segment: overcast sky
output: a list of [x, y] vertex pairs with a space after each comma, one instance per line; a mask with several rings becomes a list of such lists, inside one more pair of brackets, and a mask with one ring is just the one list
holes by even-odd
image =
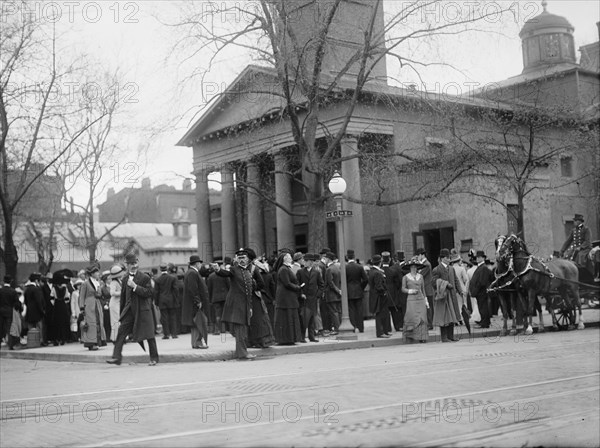
[[[170, 57], [178, 33], [160, 23], [176, 21], [178, 10], [175, 2], [145, 1], [50, 2], [60, 6], [61, 17], [59, 24], [65, 31], [64, 39], [69, 42], [69, 51], [91, 54], [108, 68], [118, 68], [125, 84], [123, 90], [131, 101], [127, 106], [127, 126], [119, 138], [130, 154], [142, 152], [141, 165], [134, 178], [151, 177], [154, 185], [166, 183], [180, 187], [184, 177], [192, 177], [192, 149], [175, 146], [195, 117], [197, 118], [203, 98], [200, 86], [191, 82], [184, 83], [189, 66], [181, 66], [176, 58]], [[483, 85], [519, 74], [522, 69], [521, 42], [517, 34], [526, 20], [542, 12], [541, 2], [515, 2], [499, 2], [503, 9], [512, 4], [513, 19], [500, 21], [489, 20], [478, 22], [479, 32], [437, 42], [434, 48], [428, 47], [416, 48], [449, 61], [460, 70], [429, 71], [421, 74], [429, 90], [453, 81], [461, 86], [470, 81]], [[547, 2], [549, 12], [566, 17], [575, 28], [575, 48], [599, 40], [596, 22], [600, 20], [598, 1], [551, 1]], [[235, 57], [221, 61], [206, 79], [222, 90], [252, 60], [242, 53]], [[477, 1], [441, 2], [439, 7], [430, 13], [449, 17], [459, 9], [463, 12], [478, 5]], [[401, 72], [392, 64], [388, 64], [388, 73], [409, 81], [411, 75]], [[389, 15], [402, 1], [385, 1], [384, 11]], [[41, 16], [49, 11], [42, 2], [29, 2]], [[117, 191], [130, 185], [122, 176], [112, 185]], [[200, 59], [193, 62], [201, 66], [206, 62]], [[156, 135], [150, 131], [157, 129], [162, 132]], [[127, 161], [126, 155], [120, 162], [124, 165]]]

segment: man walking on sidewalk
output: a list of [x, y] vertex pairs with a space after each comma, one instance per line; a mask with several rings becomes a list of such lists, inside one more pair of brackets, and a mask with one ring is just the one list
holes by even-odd
[[153, 309], [153, 291], [150, 276], [138, 271], [138, 256], [134, 253], [128, 253], [125, 258], [128, 273], [123, 280], [124, 284], [121, 293], [121, 307], [120, 324], [113, 352], [112, 359], [105, 361], [110, 364], [120, 365], [122, 361], [122, 350], [127, 336], [133, 333], [133, 340], [143, 345], [144, 340], [148, 341], [150, 360], [149, 366], [155, 366], [159, 360], [155, 335], [155, 319]]

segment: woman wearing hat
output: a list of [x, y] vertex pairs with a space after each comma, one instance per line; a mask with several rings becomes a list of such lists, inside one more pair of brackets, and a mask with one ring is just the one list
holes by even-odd
[[426, 296], [423, 276], [416, 271], [425, 267], [425, 265], [420, 263], [415, 256], [404, 265], [410, 268], [410, 272], [405, 275], [402, 280], [402, 290], [407, 296], [406, 314], [405, 312], [403, 335], [406, 342], [414, 342], [418, 341], [422, 343], [427, 342], [428, 335], [427, 309], [429, 306]]
[[81, 327], [81, 340], [88, 349], [93, 351], [98, 349], [99, 346], [106, 345], [106, 336], [103, 323], [103, 312], [100, 300], [101, 296], [100, 271], [97, 265], [91, 265], [86, 271], [88, 277], [82, 285], [80, 289], [79, 298], [80, 309], [83, 311], [84, 317]]
[[122, 280], [121, 280], [125, 273], [125, 268], [121, 265], [118, 264], [111, 267], [110, 272], [110, 285], [109, 283], [110, 297], [109, 305], [111, 330], [110, 333], [110, 340], [114, 342], [115, 341], [118, 333], [120, 313], [120, 299], [122, 287]]

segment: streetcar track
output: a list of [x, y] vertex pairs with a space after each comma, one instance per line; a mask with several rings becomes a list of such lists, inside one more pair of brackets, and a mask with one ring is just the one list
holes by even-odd
[[[222, 427], [196, 430], [183, 431], [166, 434], [119, 440], [117, 441], [107, 441], [101, 444], [89, 445], [84, 445], [84, 447], [90, 446], [114, 446], [138, 443], [142, 443], [186, 437], [240, 430], [267, 425], [274, 425], [284, 423], [289, 424], [288, 420], [281, 418], [282, 419], [234, 425], [227, 425]], [[595, 376], [595, 374], [564, 378], [539, 382], [472, 392], [465, 394], [464, 393], [416, 400], [411, 400], [411, 402], [425, 402], [440, 401], [478, 395], [537, 386], [541, 385], [552, 384]], [[396, 408], [405, 405], [405, 402], [404, 402], [358, 408], [337, 412], [336, 416], [355, 414], [357, 413], [378, 411], [391, 408]], [[552, 394], [545, 394], [533, 397], [528, 397], [523, 400], [551, 399], [560, 396], [567, 396], [594, 390], [597, 392], [600, 388], [595, 386], [586, 389], [565, 391]], [[312, 415], [301, 416], [296, 422], [309, 420], [315, 417]], [[511, 400], [497, 404], [512, 404], [521, 400]], [[440, 443], [427, 442], [427, 445], [432, 444], [444, 444]]]
[[[191, 386], [200, 386], [205, 387], [209, 385], [223, 383], [232, 383], [265, 379], [306, 375], [306, 370], [297, 372], [291, 372], [234, 378], [171, 384], [159, 386], [147, 386], [123, 389], [114, 389], [66, 394], [59, 394], [26, 398], [18, 398], [6, 400], [0, 400], [0, 405], [49, 399], [55, 399], [73, 398], [115, 393], [119, 397], [123, 397], [124, 393], [151, 390], [152, 394], [135, 394], [134, 398], [153, 396], [176, 392], [173, 388], [183, 388]], [[499, 358], [476, 353], [475, 355], [467, 355], [429, 358], [423, 359], [386, 362], [361, 366], [355, 366], [315, 370], [311, 370], [311, 374], [335, 373], [341, 371], [383, 368], [397, 365], [404, 366], [408, 364], [426, 364], [431, 366], [432, 362], [440, 364], [452, 361], [456, 363], [463, 361], [492, 361]], [[517, 357], [524, 360], [508, 363], [503, 363], [502, 366], [506, 366], [525, 363], [547, 361], [550, 357], [546, 351], [540, 354], [538, 359]], [[566, 345], [577, 345], [588, 346], [589, 342], [560, 343], [562, 344], [550, 347], [545, 347], [545, 350], [561, 350]], [[490, 367], [487, 365], [473, 366], [466, 368], [449, 370], [449, 372], [457, 372], [479, 368]], [[526, 349], [520, 352], [539, 352], [538, 348]], [[400, 375], [399, 378], [418, 376], [412, 373], [411, 375]], [[567, 357], [574, 357], [581, 353], [573, 352]], [[430, 374], [434, 372], [422, 372], [417, 375]], [[357, 381], [350, 381], [343, 385], [351, 384]], [[566, 358], [562, 354], [561, 359]], [[189, 392], [188, 389], [181, 392]]]
[[546, 431], [550, 425], [554, 429], [570, 425], [578, 421], [583, 417], [590, 417], [599, 418], [597, 409], [590, 409], [563, 415], [542, 417], [534, 424], [528, 421], [503, 425], [499, 428], [480, 431], [472, 433], [464, 434], [413, 444], [414, 447], [447, 446], [458, 443], [463, 445], [468, 441], [475, 441], [480, 442], [487, 439], [500, 437], [510, 435], [514, 437], [516, 431], [525, 431], [529, 434]]
[[[189, 396], [194, 390], [172, 391], [174, 390], [157, 391], [150, 394], [136, 395], [130, 398], [137, 400], [135, 404], [138, 410], [181, 405], [184, 401], [187, 405], [197, 402], [203, 402], [213, 400], [226, 400], [257, 397], [261, 396], [276, 395], [287, 392], [302, 392], [320, 389], [337, 388], [359, 383], [363, 381], [360, 377], [351, 381], [306, 386], [299, 386], [282, 390], [254, 391], [243, 394], [223, 395], [199, 397]], [[1, 410], [0, 421], [21, 419], [19, 415], [13, 417], [4, 415], [9, 407], [19, 404], [27, 409], [27, 404], [36, 404], [36, 400], [27, 399], [9, 400], [0, 403]], [[156, 404], [139, 404], [139, 398], [154, 397], [173, 393], [185, 393], [187, 397], [180, 397], [169, 401]], [[102, 411], [114, 410], [115, 399], [123, 399], [122, 393], [105, 397], [95, 398], [96, 401], [104, 401], [108, 405], [102, 406], [95, 402], [95, 409]], [[437, 375], [437, 371], [419, 372], [407, 374], [401, 373], [393, 376], [394, 380], [413, 378], [425, 375]], [[480, 365], [451, 369], [445, 369], [445, 372], [455, 374], [463, 372], [471, 372], [475, 369], [487, 369], [489, 365]], [[62, 410], [62, 406], [60, 412], [48, 412], [47, 417], [63, 415], [70, 413], [71, 409]], [[503, 367], [533, 362], [531, 360], [520, 360], [509, 363], [502, 363]], [[72, 394], [65, 395], [55, 395], [51, 397], [55, 402], [62, 397], [72, 398]], [[598, 375], [597, 372], [586, 375], [581, 378]], [[202, 392], [208, 386], [203, 383], [203, 388], [198, 391]], [[567, 358], [576, 356], [578, 354], [570, 354]], [[544, 358], [534, 361], [543, 362]], [[78, 412], [76, 415], [83, 418]], [[391, 375], [387, 374], [387, 380]], [[221, 379], [215, 382], [222, 382]]]

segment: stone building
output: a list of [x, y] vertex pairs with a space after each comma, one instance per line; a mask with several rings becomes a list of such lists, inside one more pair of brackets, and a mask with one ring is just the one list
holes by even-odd
[[[599, 72], [588, 65], [581, 67], [576, 62], [573, 28], [567, 20], [544, 11], [541, 15], [528, 21], [521, 32], [525, 68], [522, 74], [468, 98], [445, 98], [388, 85], [379, 78], [366, 86], [350, 120], [340, 148], [342, 174], [349, 183], [344, 208], [353, 211], [353, 218], [344, 221], [347, 244], [363, 260], [383, 250], [402, 251], [410, 255], [419, 246], [425, 247], [431, 260], [435, 260], [441, 247], [455, 247], [463, 252], [472, 248], [485, 250], [492, 256], [493, 241], [498, 233], [505, 233], [514, 227], [515, 194], [498, 186], [495, 201], [484, 200], [465, 193], [413, 202], [396, 201], [410, 186], [410, 179], [388, 178], [387, 206], [377, 206], [366, 200], [371, 187], [365, 176], [365, 165], [357, 158], [343, 159], [347, 156], [364, 153], [376, 140], [391, 151], [443, 151], [450, 138], [448, 129], [439, 125], [439, 118], [428, 111], [427, 104], [436, 103], [462, 109], [468, 114], [474, 111], [502, 109], [509, 98], [522, 100], [531, 93], [532, 80], [537, 81], [536, 89], [551, 92], [545, 100], [571, 104], [574, 109], [598, 109]], [[285, 173], [295, 146], [289, 123], [281, 112], [285, 104], [277, 95], [249, 94], [269, 86], [277, 90], [277, 76], [273, 69], [251, 65], [247, 67], [185, 134], [177, 145], [193, 147], [196, 182], [196, 209], [199, 252], [204, 261], [222, 253], [231, 254], [240, 245], [249, 245], [260, 253], [291, 245], [305, 251], [308, 228], [305, 206], [296, 181]], [[525, 223], [528, 243], [539, 255], [548, 255], [560, 247], [569, 230], [573, 213], [584, 213], [591, 229], [598, 229], [598, 204], [590, 199], [590, 193], [599, 186], [588, 180], [558, 189], [568, 178], [598, 161], [574, 151], [565, 161], [557, 160], [539, 170], [534, 180], [540, 187], [525, 203]], [[341, 63], [339, 48], [352, 48], [361, 19], [369, 16], [369, 1], [348, 1], [337, 23], [342, 29], [335, 32], [325, 57], [326, 76], [335, 74]], [[221, 201], [221, 238], [213, 233], [207, 176], [214, 171], [220, 171], [223, 185]], [[493, 150], [494, 145], [503, 144], [500, 133], [488, 124], [474, 119], [461, 124], [485, 150]], [[343, 104], [332, 101], [320, 111], [321, 130], [316, 139], [325, 139], [325, 132], [334, 133], [342, 126]], [[254, 192], [274, 187], [274, 198], [283, 208], [274, 206]], [[327, 245], [336, 248], [335, 223], [327, 223]], [[561, 129], [549, 130], [546, 137], [556, 145], [561, 144]], [[305, 1], [300, 8], [310, 8], [316, 1]], [[351, 88], [352, 83], [342, 79], [339, 86]], [[377, 22], [382, 27], [384, 14], [380, 10]], [[385, 63], [377, 68], [385, 77]], [[251, 188], [240, 188], [240, 178]], [[308, 29], [300, 24], [298, 32]]]

